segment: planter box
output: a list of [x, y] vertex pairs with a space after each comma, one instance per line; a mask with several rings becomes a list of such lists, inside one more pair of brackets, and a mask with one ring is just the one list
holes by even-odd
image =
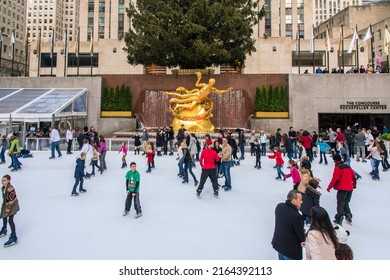
[[256, 117], [259, 118], [283, 118], [281, 119], [289, 118], [289, 113], [287, 112], [256, 112]]
[[174, 69], [170, 71], [172, 71], [172, 74], [177, 75], [192, 75], [197, 73], [195, 72], [200, 72], [202, 74], [207, 75], [214, 74], [215, 70], [216, 69]]
[[132, 115], [132, 111], [101, 111], [101, 117], [122, 117], [120, 118], [127, 117], [131, 117]]

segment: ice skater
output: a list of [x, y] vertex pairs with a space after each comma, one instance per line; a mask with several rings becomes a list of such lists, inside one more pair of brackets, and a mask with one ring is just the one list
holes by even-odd
[[76, 161], [75, 171], [74, 173], [75, 183], [73, 187], [71, 195], [74, 196], [78, 196], [79, 194], [76, 190], [78, 185], [79, 187], [79, 192], [81, 192], [82, 193], [88, 191], [83, 188], [85, 169], [86, 152], [81, 152], [80, 158], [77, 158]]
[[136, 164], [135, 162], [131, 162], [130, 166], [130, 170], [127, 172], [125, 177], [126, 179], [126, 191], [127, 195], [125, 203], [125, 209], [122, 216], [126, 216], [130, 210], [133, 199], [134, 199], [134, 207], [136, 211], [135, 219], [136, 218], [142, 217], [142, 213], [139, 196], [140, 182], [140, 174], [136, 169]]
[[126, 142], [122, 142], [122, 144], [121, 148], [118, 153], [120, 154], [121, 152], [123, 153], [122, 158], [122, 164], [121, 168], [123, 169], [123, 168], [127, 167], [126, 157], [127, 153], [127, 149], [125, 143]]
[[277, 174], [278, 176], [274, 179], [278, 180], [281, 180], [283, 176], [283, 181], [287, 180], [286, 179], [286, 177], [282, 170], [284, 163], [283, 159], [281, 155], [279, 147], [273, 147], [274, 155], [269, 155], [267, 156], [271, 159], [275, 159], [276, 160], [276, 164]]
[[219, 197], [218, 190], [218, 184], [216, 176], [215, 166], [215, 162], [219, 161], [221, 159], [220, 158], [216, 152], [212, 149], [211, 150], [211, 146], [206, 146], [206, 147], [202, 152], [200, 156], [200, 165], [202, 169], [199, 186], [198, 187], [196, 192], [197, 198], [200, 198], [200, 195], [204, 187], [205, 181], [206, 183], [207, 178], [210, 178], [214, 191], [214, 195], [217, 199]]
[[17, 240], [15, 225], [14, 220], [14, 215], [20, 210], [19, 205], [18, 199], [14, 188], [11, 184], [11, 178], [9, 174], [2, 176], [2, 195], [3, 201], [1, 209], [1, 217], [3, 220], [3, 226], [0, 232], [0, 237], [7, 235], [7, 222], [10, 224], [11, 233], [8, 241], [4, 243], [4, 247], [12, 246], [18, 243]]

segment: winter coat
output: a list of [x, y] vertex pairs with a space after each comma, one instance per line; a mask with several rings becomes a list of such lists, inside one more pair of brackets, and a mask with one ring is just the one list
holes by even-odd
[[16, 153], [20, 153], [21, 149], [19, 144], [19, 140], [20, 139], [16, 138], [10, 142], [10, 147], [7, 154], [10, 155]]
[[161, 133], [162, 132], [158, 132], [156, 136], [156, 147], [162, 147], [163, 145], [163, 137]]
[[361, 146], [361, 147], [365, 146], [366, 139], [365, 134], [361, 133], [359, 133], [354, 136], [354, 141], [356, 146]]
[[136, 147], [141, 146], [140, 136], [138, 135], [139, 136], [134, 136], [134, 144]]
[[188, 147], [189, 150], [191, 155], [196, 155], [197, 153], [197, 147], [196, 142], [197, 144], [196, 138], [192, 137], [190, 139], [190, 143]]
[[153, 150], [149, 151], [146, 153], [147, 162], [149, 163], [152, 163], [153, 162], [154, 154], [155, 156], [155, 151]]
[[282, 157], [280, 152], [274, 152], [274, 155], [269, 155], [268, 157], [271, 159], [275, 159], [276, 161], [276, 165], [279, 166], [283, 166], [284, 162], [283, 158]]
[[215, 162], [217, 162], [221, 159], [220, 158], [216, 152], [212, 149], [211, 148], [207, 148], [203, 150], [200, 156], [200, 164], [203, 170], [204, 169], [214, 169], [215, 167]]
[[5, 150], [7, 150], [9, 146], [8, 147], [8, 142], [5, 138], [5, 140], [2, 139], [0, 145], [1, 148]]
[[101, 154], [106, 151], [107, 151], [106, 142], [104, 141], [100, 141], [99, 143], [98, 152]]
[[85, 161], [85, 160], [80, 159], [82, 158], [77, 158], [76, 163], [74, 175], [74, 178], [80, 178], [84, 177]]
[[300, 173], [296, 167], [294, 166], [293, 165], [290, 169], [290, 173], [285, 175], [286, 178], [292, 177], [293, 183], [294, 185], [300, 182], [301, 182], [301, 178]]
[[220, 161], [225, 162], [230, 162], [231, 160], [232, 153], [232, 149], [230, 145], [228, 144], [223, 144], [222, 147], [222, 160]]
[[325, 152], [326, 154], [327, 149], [331, 150], [332, 148], [325, 142], [317, 142], [317, 147], [319, 148], [320, 152]]
[[303, 202], [300, 208], [301, 212], [307, 216], [310, 216], [310, 212], [312, 207], [315, 206], [319, 206], [320, 204], [320, 199], [321, 193], [317, 191], [317, 190], [310, 186], [306, 186], [306, 189], [304, 193], [302, 193], [302, 198]]
[[284, 142], [284, 146], [287, 153], [293, 153], [293, 147], [292, 140], [290, 138], [286, 138]]
[[343, 133], [341, 132], [340, 131], [337, 135], [337, 137], [335, 139], [336, 142], [345, 142], [345, 138]]
[[311, 149], [312, 145], [312, 138], [309, 136], [302, 135], [301, 138], [302, 144], [305, 149]]
[[327, 191], [330, 191], [332, 188], [336, 190], [345, 191], [353, 191], [356, 187], [356, 177], [354, 172], [351, 168], [351, 167], [346, 164], [342, 162], [336, 162], [332, 178], [327, 188]]
[[316, 230], [309, 230], [307, 234], [306, 241], [305, 240], [306, 258], [308, 260], [336, 260], [335, 251], [335, 247], [328, 235], [324, 233], [326, 240], [325, 240], [323, 235], [320, 231]]
[[1, 219], [11, 216], [15, 215], [20, 209], [19, 204], [14, 187], [10, 184], [6, 185], [8, 186], [2, 186], [1, 191], [2, 191], [3, 201], [1, 209]]
[[283, 255], [296, 260], [301, 260], [303, 256], [302, 251], [301, 243], [305, 241], [304, 226], [304, 222], [302, 217], [298, 210], [299, 209], [288, 201], [284, 203], [279, 203], [275, 210], [275, 226], [274, 233], [271, 244], [276, 251]]

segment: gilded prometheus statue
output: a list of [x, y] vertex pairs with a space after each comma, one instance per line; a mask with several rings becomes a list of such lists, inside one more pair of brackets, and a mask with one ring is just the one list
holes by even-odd
[[202, 76], [200, 72], [196, 72], [197, 80], [195, 84], [196, 88], [189, 90], [183, 87], [178, 87], [175, 92], [165, 92], [163, 93], [174, 97], [169, 100], [170, 106], [169, 110], [174, 117], [172, 125], [173, 129], [177, 131], [183, 123], [188, 132], [214, 132], [214, 126], [211, 122], [213, 105], [212, 101], [207, 97], [212, 93], [223, 94], [233, 90], [233, 88], [229, 88], [225, 90], [220, 90], [214, 87], [216, 82], [214, 78], [209, 79], [208, 83], [200, 83], [201, 78]]

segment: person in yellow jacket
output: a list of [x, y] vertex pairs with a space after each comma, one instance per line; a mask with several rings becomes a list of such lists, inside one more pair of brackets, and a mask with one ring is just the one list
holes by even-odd
[[21, 150], [18, 137], [16, 136], [18, 135], [13, 134], [10, 138], [10, 147], [7, 154], [11, 157], [12, 162], [9, 168], [12, 168], [11, 171], [16, 171], [21, 169], [21, 164], [18, 159]]

